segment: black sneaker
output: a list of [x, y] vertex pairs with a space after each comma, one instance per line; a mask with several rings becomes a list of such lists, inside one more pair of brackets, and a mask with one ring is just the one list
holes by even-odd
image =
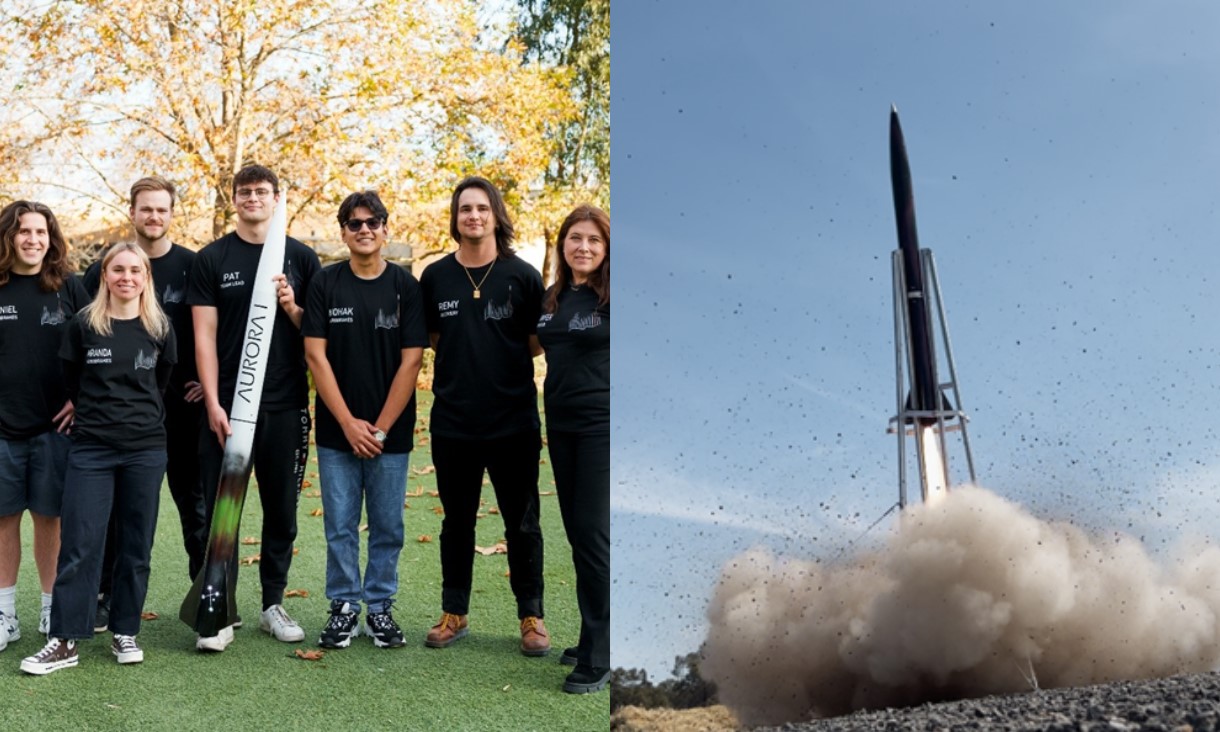
[[52, 637], [39, 652], [32, 656], [25, 658], [20, 665], [21, 671], [36, 675], [45, 675], [62, 668], [76, 666], [79, 660], [75, 640], [66, 640]]
[[388, 609], [384, 612], [367, 614], [365, 626], [367, 634], [371, 637], [375, 646], [381, 648], [397, 648], [405, 645], [405, 638], [400, 628], [394, 620]]
[[569, 647], [564, 649], [559, 659], [559, 664], [570, 666], [576, 666], [578, 663], [577, 655], [578, 647]]
[[97, 607], [94, 624], [94, 633], [100, 633], [105, 632], [108, 628], [110, 606], [109, 605], [110, 599], [108, 595], [99, 594]]
[[144, 659], [144, 655], [142, 650], [137, 644], [134, 636], [114, 634], [112, 644], [112, 652], [116, 657], [119, 664], [128, 664], [141, 663]]
[[318, 645], [324, 648], [345, 648], [349, 646], [353, 637], [358, 634], [358, 614], [348, 602], [338, 606], [333, 606], [328, 620], [319, 638]]
[[565, 692], [576, 694], [593, 693], [601, 690], [607, 686], [612, 672], [609, 668], [595, 667], [578, 664], [573, 672], [568, 675], [563, 686]]

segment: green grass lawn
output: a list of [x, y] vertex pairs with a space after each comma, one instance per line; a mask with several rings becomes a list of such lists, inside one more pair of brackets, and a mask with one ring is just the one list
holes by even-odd
[[[363, 636], [346, 649], [329, 651], [317, 662], [295, 658], [295, 649], [313, 650], [329, 609], [325, 594], [325, 545], [322, 520], [317, 467], [312, 451], [299, 508], [298, 553], [289, 576], [289, 590], [305, 590], [309, 596], [286, 598], [285, 607], [305, 627], [306, 641], [299, 644], [280, 643], [258, 629], [260, 599], [257, 566], [242, 566], [236, 598], [245, 624], [224, 654], [196, 653], [194, 631], [176, 618], [189, 584], [176, 509], [164, 485], [146, 609], [160, 618], [144, 621], [139, 640], [145, 652], [145, 663], [119, 667], [109, 650], [109, 632], [80, 644], [80, 665], [40, 678], [19, 672], [20, 659], [39, 650], [45, 640], [36, 633], [39, 596], [28, 517], [23, 524], [24, 552], [18, 588], [18, 610], [24, 636], [0, 654], [0, 718], [5, 732], [21, 730], [315, 730], [605, 730], [609, 724], [609, 694], [569, 695], [560, 690], [569, 668], [558, 663], [559, 652], [578, 639], [579, 619], [574, 590], [574, 573], [545, 448], [541, 470], [542, 524], [546, 545], [546, 620], [554, 649], [549, 657], [527, 658], [518, 653], [519, 631], [504, 555], [476, 556], [469, 636], [446, 649], [426, 649], [422, 638], [440, 615], [439, 509], [426, 426], [431, 393], [421, 391], [419, 444], [412, 455], [408, 494], [405, 516], [407, 538], [399, 563], [399, 591], [394, 613], [409, 642], [404, 649], [377, 649]], [[502, 520], [486, 510], [495, 507], [494, 491], [486, 484], [477, 541], [480, 546], [490, 546], [504, 537]], [[262, 513], [252, 485], [242, 520], [241, 537], [259, 537]], [[242, 545], [242, 557], [257, 553], [258, 545]]]

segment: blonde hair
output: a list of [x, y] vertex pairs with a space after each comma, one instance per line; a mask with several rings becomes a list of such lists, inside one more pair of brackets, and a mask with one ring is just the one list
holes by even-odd
[[109, 265], [117, 255], [123, 252], [132, 252], [138, 257], [146, 273], [146, 283], [139, 300], [139, 317], [144, 328], [149, 335], [158, 340], [165, 338], [170, 328], [169, 320], [156, 299], [150, 261], [146, 253], [134, 243], [126, 242], [113, 245], [103, 258], [101, 265], [101, 281], [96, 295], [91, 303], [84, 308], [80, 314], [87, 326], [96, 333], [107, 336], [112, 335], [111, 318], [109, 308], [111, 296], [105, 280], [105, 274]]

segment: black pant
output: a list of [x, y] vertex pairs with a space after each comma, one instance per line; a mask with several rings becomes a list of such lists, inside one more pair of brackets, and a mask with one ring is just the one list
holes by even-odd
[[468, 613], [472, 579], [476, 524], [484, 470], [490, 477], [504, 524], [511, 587], [517, 601], [519, 618], [543, 616], [543, 539], [539, 522], [538, 474], [541, 443], [539, 430], [531, 430], [504, 437], [485, 440], [466, 440], [437, 435], [432, 437], [432, 456], [436, 471], [438, 490], [444, 512], [440, 542], [442, 569], [442, 610], [463, 616]]
[[[263, 609], [282, 602], [297, 531], [297, 508], [309, 447], [310, 416], [307, 408], [259, 413], [254, 438], [253, 454], [254, 469], [263, 516], [259, 569], [262, 588]], [[223, 464], [223, 450], [211, 429], [202, 429], [199, 441], [200, 471], [203, 484], [206, 513], [206, 525], [210, 527]], [[237, 575], [237, 557], [234, 553], [232, 576]]]
[[50, 621], [50, 637], [80, 639], [92, 637], [97, 604], [95, 591], [99, 584], [108, 519], [112, 512], [117, 517], [110, 628], [115, 634], [136, 635], [139, 629], [150, 569], [150, 556], [156, 527], [161, 483], [166, 468], [166, 452], [160, 449], [123, 451], [97, 444], [74, 442], [68, 457], [61, 524], [61, 539]]
[[[186, 403], [179, 394], [166, 394], [167, 467], [166, 475], [170, 491], [179, 513], [184, 545], [188, 560], [188, 574], [192, 581], [202, 566], [208, 533], [199, 461], [199, 437], [201, 429], [207, 430], [206, 418], [201, 403]], [[115, 559], [116, 520], [112, 514], [106, 540], [99, 593], [108, 597], [111, 593], [113, 567]]]
[[548, 448], [555, 477], [560, 507], [575, 566], [577, 599], [582, 621], [577, 657], [578, 663], [605, 668], [610, 667], [610, 532], [609, 509], [610, 487], [610, 432], [587, 434], [548, 431]]

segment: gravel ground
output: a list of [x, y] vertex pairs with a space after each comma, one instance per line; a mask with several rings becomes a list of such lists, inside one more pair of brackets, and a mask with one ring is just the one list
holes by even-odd
[[1043, 690], [1027, 693], [926, 705], [907, 709], [890, 709], [861, 712], [835, 718], [766, 728], [756, 728], [755, 732], [866, 732], [951, 731], [1006, 732], [1027, 731], [1074, 732], [1220, 732], [1220, 674], [1208, 673], [1141, 681], [1129, 681], [1086, 687]]

